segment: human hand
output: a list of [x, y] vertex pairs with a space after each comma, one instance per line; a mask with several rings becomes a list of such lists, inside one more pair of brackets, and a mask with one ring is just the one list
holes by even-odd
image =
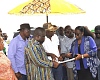
[[18, 79], [22, 77], [21, 73], [19, 72], [17, 73], [15, 73], [15, 74]]
[[55, 61], [53, 61], [53, 67], [56, 68], [58, 67], [59, 63]]
[[77, 57], [76, 55], [75, 60], [78, 60], [82, 58], [82, 55], [81, 54], [77, 54]]
[[63, 57], [61, 55], [59, 58], [58, 56], [58, 61], [63, 61]]
[[60, 54], [60, 57], [61, 55], [64, 60], [66, 56], [65, 57], [65, 53], [64, 53]]
[[58, 58], [55, 54], [51, 54], [52, 61], [56, 61], [57, 57]]
[[72, 53], [66, 53], [65, 55], [67, 56], [65, 57], [72, 58]]

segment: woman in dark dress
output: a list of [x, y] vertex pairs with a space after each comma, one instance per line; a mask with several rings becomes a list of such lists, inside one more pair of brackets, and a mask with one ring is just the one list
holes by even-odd
[[74, 69], [74, 73], [75, 79], [77, 76], [78, 80], [95, 80], [97, 73], [97, 69], [98, 65], [97, 64], [98, 60], [97, 55], [97, 49], [96, 44], [93, 38], [93, 36], [89, 30], [87, 30], [89, 29], [83, 26], [79, 26], [75, 28], [75, 35], [76, 39], [72, 44], [70, 53], [66, 54], [67, 57], [74, 57], [76, 55], [78, 56], [76, 57], [75, 58], [75, 62], [74, 66], [73, 71]]

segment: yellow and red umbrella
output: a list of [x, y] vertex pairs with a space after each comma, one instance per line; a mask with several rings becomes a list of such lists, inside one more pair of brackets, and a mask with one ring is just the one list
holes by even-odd
[[74, 14], [85, 13], [85, 11], [78, 7], [77, 6], [65, 1], [66, 0], [29, 0], [29, 1], [24, 3], [20, 5], [8, 12], [10, 14], [25, 15], [41, 14], [46, 14], [47, 16], [47, 23], [48, 21], [48, 14], [56, 14], [54, 13], [58, 14], [56, 13], [65, 14]]

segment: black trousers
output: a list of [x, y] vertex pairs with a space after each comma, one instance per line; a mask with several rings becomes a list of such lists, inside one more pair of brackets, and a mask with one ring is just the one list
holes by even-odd
[[89, 69], [82, 69], [77, 71], [78, 80], [95, 80], [92, 76], [92, 75]]
[[27, 80], [27, 76], [22, 74], [22, 77], [19, 79], [17, 80]]

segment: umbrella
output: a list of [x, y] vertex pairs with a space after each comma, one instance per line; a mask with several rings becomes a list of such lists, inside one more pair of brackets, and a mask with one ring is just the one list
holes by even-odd
[[22, 4], [21, 4], [15, 8], [9, 11], [8, 14], [14, 14], [21, 15], [25, 15], [40, 14], [46, 14], [46, 19], [48, 24], [48, 14], [56, 14], [54, 13], [59, 14], [59, 13], [62, 14], [74, 14], [85, 13], [85, 11], [78, 7], [77, 6], [65, 1], [66, 0], [29, 0], [29, 1]]

